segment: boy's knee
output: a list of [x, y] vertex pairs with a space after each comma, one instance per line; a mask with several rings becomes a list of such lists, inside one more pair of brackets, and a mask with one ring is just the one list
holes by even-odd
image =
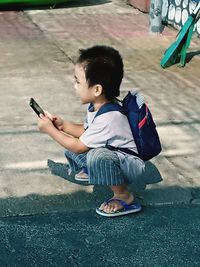
[[104, 148], [96, 148], [89, 150], [89, 151], [87, 155], [87, 166], [90, 167], [97, 166], [97, 164], [99, 165], [107, 163], [107, 164], [112, 161], [113, 163], [115, 156], [114, 154], [113, 156], [113, 151], [108, 150], [110, 149]]
[[70, 157], [70, 158], [79, 154], [73, 152], [69, 150], [65, 150], [64, 153], [64, 154], [66, 157]]
[[66, 150], [65, 149], [64, 154], [66, 158], [70, 157], [71, 159], [72, 152], [68, 150]]
[[87, 155], [87, 166], [89, 166], [93, 165], [98, 162], [103, 161], [105, 157], [104, 148], [95, 148], [97, 149], [93, 149], [89, 150], [88, 154]]

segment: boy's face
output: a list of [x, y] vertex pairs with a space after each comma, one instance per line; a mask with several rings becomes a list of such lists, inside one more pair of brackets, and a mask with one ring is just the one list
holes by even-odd
[[89, 103], [94, 101], [94, 92], [93, 87], [89, 87], [87, 81], [86, 82], [85, 72], [82, 64], [76, 64], [75, 67], [75, 76], [74, 74], [75, 82], [75, 87], [77, 96], [79, 96], [81, 100], [82, 103], [85, 104]]

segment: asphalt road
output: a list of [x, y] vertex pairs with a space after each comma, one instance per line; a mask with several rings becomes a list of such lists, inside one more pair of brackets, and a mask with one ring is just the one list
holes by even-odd
[[0, 237], [1, 241], [0, 248], [1, 253], [0, 262], [0, 266], [5, 267], [23, 267], [41, 266], [43, 267], [56, 266], [60, 267], [65, 266], [106, 267], [127, 266], [158, 267], [189, 267], [200, 266], [200, 249], [199, 245], [200, 241], [200, 206], [168, 206], [160, 207], [146, 208], [140, 213], [113, 219], [99, 217], [93, 210], [91, 211], [72, 213], [59, 213], [20, 217], [13, 217], [0, 219]]

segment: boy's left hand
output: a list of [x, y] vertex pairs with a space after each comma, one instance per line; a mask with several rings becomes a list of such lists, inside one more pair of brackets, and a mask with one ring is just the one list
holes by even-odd
[[40, 131], [44, 133], [49, 133], [53, 127], [54, 128], [55, 128], [52, 122], [48, 117], [41, 114], [40, 113], [40, 117], [38, 119], [38, 127]]

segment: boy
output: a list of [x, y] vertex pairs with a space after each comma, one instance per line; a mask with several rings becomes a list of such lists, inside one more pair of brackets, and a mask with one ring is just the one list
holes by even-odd
[[59, 116], [53, 116], [47, 112], [45, 117], [42, 114], [38, 120], [38, 126], [40, 131], [46, 133], [58, 143], [67, 149], [65, 153], [72, 170], [81, 171], [75, 178], [87, 181], [91, 184], [109, 185], [113, 193], [113, 197], [109, 200], [103, 203], [96, 211], [100, 215], [111, 217], [137, 212], [141, 210], [141, 204], [133, 204], [134, 200], [134, 196], [127, 190], [127, 185], [140, 176], [144, 169], [144, 162], [137, 157], [118, 151], [114, 151], [107, 148], [108, 146], [123, 148], [127, 148], [137, 153], [137, 149], [130, 128], [127, 117], [119, 111], [111, 111], [100, 115], [94, 118], [98, 110], [107, 103], [115, 102], [120, 93], [120, 86], [123, 76], [123, 64], [122, 59], [118, 51], [111, 47], [103, 46], [95, 46], [81, 51], [75, 65], [75, 88], [77, 96], [80, 97], [82, 104], [90, 104], [88, 110], [86, 120], [84, 124], [77, 124], [67, 121], [63, 121]]

